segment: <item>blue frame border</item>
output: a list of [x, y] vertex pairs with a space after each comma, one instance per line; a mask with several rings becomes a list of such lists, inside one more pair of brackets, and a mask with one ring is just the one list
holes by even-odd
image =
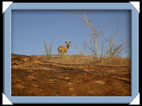
[[[138, 45], [139, 25], [139, 14], [137, 10], [129, 3], [12, 3], [3, 14], [4, 14], [4, 76], [4, 93], [9, 100], [13, 103], [123, 103], [121, 104], [127, 103], [127, 104], [131, 103], [134, 98], [138, 95], [139, 91], [139, 84], [138, 59], [138, 51], [139, 49]], [[11, 16], [12, 10], [131, 10], [131, 45], [131, 92], [131, 96], [49, 96], [51, 97], [43, 96], [11, 96]]]

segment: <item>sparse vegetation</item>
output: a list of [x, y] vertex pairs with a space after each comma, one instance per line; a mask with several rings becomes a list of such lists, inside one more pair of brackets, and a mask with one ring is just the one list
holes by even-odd
[[46, 59], [50, 60], [51, 59], [51, 55], [53, 43], [53, 42], [52, 40], [51, 45], [50, 43], [48, 47], [46, 40], [44, 40], [44, 52], [46, 56]]
[[83, 23], [80, 23], [91, 28], [91, 32], [89, 36], [89, 39], [85, 41], [84, 40], [83, 47], [85, 48], [81, 49], [76, 46], [76, 50], [78, 50], [81, 55], [87, 54], [91, 55], [95, 57], [100, 61], [101, 59], [102, 61], [104, 57], [108, 57], [106, 58], [111, 59], [116, 56], [122, 56], [127, 52], [129, 52], [126, 49], [126, 45], [128, 42], [128, 40], [124, 41], [123, 42], [118, 44], [119, 43], [116, 43], [118, 35], [117, 31], [113, 34], [108, 35], [110, 36], [104, 36], [104, 32], [101, 30], [105, 27], [110, 23], [112, 22], [107, 22], [109, 23], [105, 24], [99, 28], [100, 29], [95, 28], [94, 20], [90, 18], [86, 14], [86, 13], [85, 11], [83, 15], [79, 13], [76, 11], [74, 11], [75, 14], [80, 17], [83, 21]]

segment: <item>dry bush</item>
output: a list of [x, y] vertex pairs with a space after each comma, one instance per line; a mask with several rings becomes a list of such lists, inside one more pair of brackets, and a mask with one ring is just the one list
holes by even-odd
[[51, 59], [51, 55], [53, 43], [53, 42], [52, 40], [51, 45], [50, 43], [48, 47], [46, 40], [44, 40], [44, 52], [46, 56], [46, 59], [50, 60]]
[[85, 41], [84, 40], [83, 46], [84, 48], [83, 49], [79, 48], [76, 46], [74, 46], [77, 51], [82, 55], [86, 55], [85, 54], [94, 56], [95, 58], [96, 56], [99, 61], [104, 59], [104, 57], [106, 58], [107, 56], [107, 59], [111, 59], [116, 56], [122, 56], [126, 53], [129, 51], [126, 51], [126, 46], [128, 42], [128, 40], [125, 41], [120, 44], [118, 44], [115, 42], [119, 39], [116, 38], [118, 37], [117, 30], [116, 31], [114, 34], [110, 34], [109, 36], [104, 36], [104, 32], [101, 30], [109, 24], [113, 22], [109, 22], [103, 25], [98, 29], [96, 29], [94, 24], [94, 20], [89, 18], [90, 17], [86, 15], [86, 12], [83, 13], [85, 14], [80, 14], [79, 12], [75, 11], [74, 10], [75, 15], [79, 16], [83, 21], [84, 22], [80, 24], [87, 26], [91, 29], [91, 34], [90, 32], [89, 39]]

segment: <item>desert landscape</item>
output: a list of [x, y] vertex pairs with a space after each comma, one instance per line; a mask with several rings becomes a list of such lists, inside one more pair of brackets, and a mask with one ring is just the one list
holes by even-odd
[[102, 61], [98, 61], [95, 57], [90, 56], [76, 55], [51, 55], [51, 59], [49, 61], [46, 57], [46, 55], [32, 55], [28, 56], [26, 55], [12, 54], [11, 57], [11, 80], [12, 78], [11, 85], [12, 83], [11, 91], [11, 95], [14, 96], [131, 96], [131, 59], [129, 58], [114, 57], [113, 59], [103, 59]]

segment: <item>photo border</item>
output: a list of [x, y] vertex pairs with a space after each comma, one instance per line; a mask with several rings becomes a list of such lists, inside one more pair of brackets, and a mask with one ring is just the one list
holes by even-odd
[[[12, 3], [5, 11], [3, 14], [4, 18], [4, 74], [3, 72], [4, 80], [4, 88], [3, 93], [11, 102], [15, 104], [18, 103], [55, 103], [53, 104], [60, 103], [114, 103], [127, 104], [131, 103], [134, 99], [139, 93], [139, 84], [138, 59], [138, 45], [139, 25], [139, 14], [137, 10], [135, 9], [131, 3]], [[11, 96], [11, 18], [12, 10], [131, 10], [131, 96], [48, 96], [50, 97], [44, 96]]]

